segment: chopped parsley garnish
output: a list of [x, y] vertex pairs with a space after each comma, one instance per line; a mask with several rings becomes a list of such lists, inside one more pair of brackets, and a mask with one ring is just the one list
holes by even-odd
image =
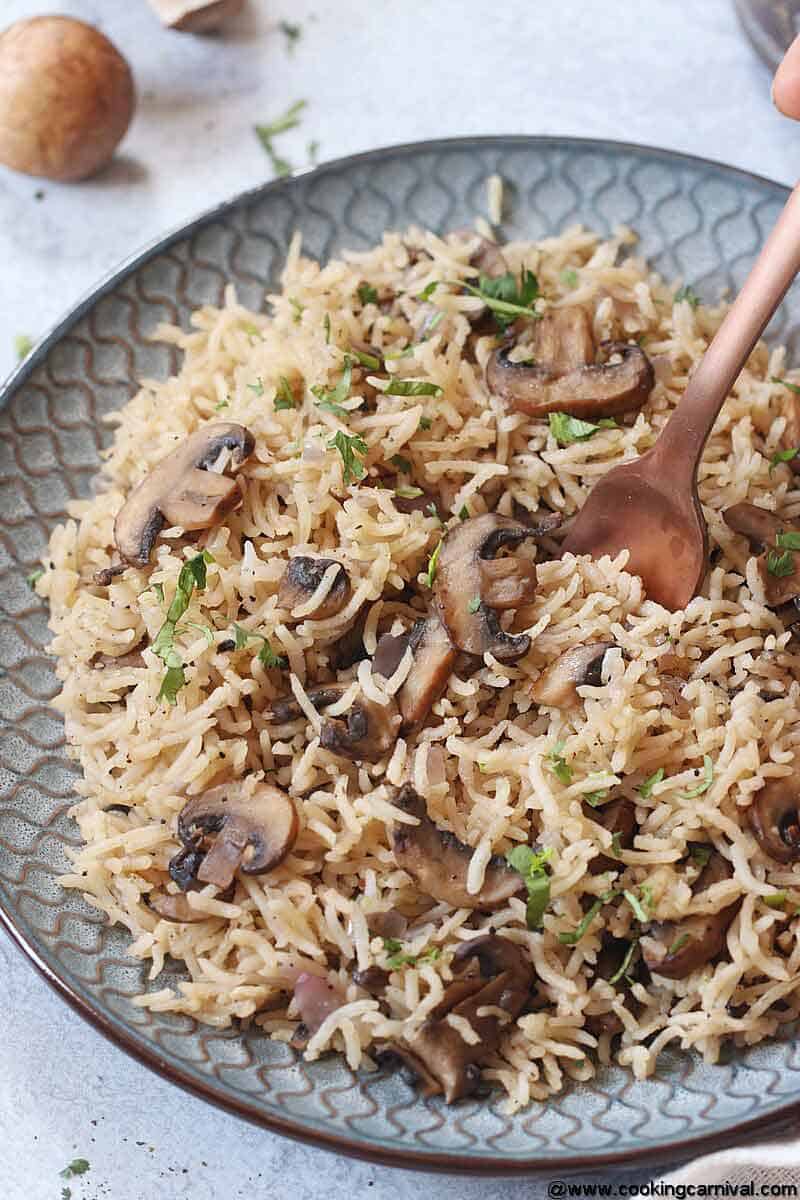
[[257, 326], [251, 323], [245, 323], [242, 327], [245, 332], [252, 338], [258, 337], [260, 332]]
[[559, 740], [545, 756], [547, 769], [551, 771], [559, 780], [563, 784], [567, 785], [571, 783], [573, 774], [572, 769], [563, 756], [563, 750], [566, 742]]
[[386, 959], [386, 966], [394, 970], [405, 964], [412, 965], [419, 963], [434, 961], [440, 957], [442, 950], [438, 947], [431, 947], [417, 955], [407, 953], [403, 951], [403, 943], [396, 938], [382, 937], [384, 950], [391, 956]]
[[626, 889], [622, 893], [624, 898], [631, 907], [637, 920], [641, 923], [647, 923], [649, 918], [640, 900], [630, 891]]
[[73, 1160], [59, 1173], [61, 1178], [67, 1179], [85, 1174], [90, 1168], [90, 1163], [84, 1158], [77, 1158]]
[[148, 586], [139, 595], [141, 596], [145, 594], [149, 591], [153, 591], [154, 592], [159, 603], [163, 604], [165, 596], [163, 584], [159, 582]]
[[394, 493], [399, 497], [405, 499], [415, 499], [424, 494], [423, 489], [418, 487], [405, 485], [394, 489]]
[[35, 590], [35, 586], [38, 581], [45, 573], [44, 568], [40, 566], [33, 570], [26, 578], [26, 583], [31, 590]]
[[626, 975], [631, 965], [632, 960], [638, 948], [638, 939], [633, 938], [630, 942], [620, 965], [618, 969], [609, 977], [608, 982], [613, 985]]
[[531, 931], [541, 927], [542, 919], [550, 900], [550, 879], [546, 863], [551, 859], [553, 852], [551, 848], [536, 850], [526, 845], [517, 845], [506, 854], [506, 860], [511, 867], [522, 875], [528, 892], [526, 911], [526, 924]]
[[469, 292], [481, 299], [492, 312], [500, 329], [504, 330], [520, 316], [531, 318], [537, 316], [532, 307], [539, 294], [537, 277], [529, 269], [523, 269], [519, 281], [510, 271], [496, 278], [480, 274], [478, 287], [464, 280], [463, 285]]
[[770, 461], [769, 473], [771, 474], [777, 465], [790, 462], [794, 460], [800, 452], [800, 447], [793, 448], [777, 451], [772, 457]]
[[382, 362], [378, 356], [370, 354], [351, 346], [350, 350], [352, 355], [356, 358], [361, 365], [371, 370], [379, 370]]
[[689, 934], [684, 933], [675, 940], [668, 950], [668, 955], [676, 954], [689, 940]]
[[709, 755], [703, 755], [704, 773], [704, 779], [702, 783], [693, 788], [689, 789], [682, 794], [684, 798], [693, 798], [706, 792], [710, 788], [713, 781], [714, 774], [712, 761]]
[[219, 401], [214, 407], [216, 412], [218, 412], [228, 407], [230, 402], [228, 398]]
[[795, 394], [800, 395], [800, 385], [795, 384], [777, 377], [770, 377], [770, 382], [780, 385], [784, 387]]
[[585, 793], [582, 798], [588, 804], [592, 807], [600, 807], [608, 797], [608, 790], [605, 789]]
[[27, 334], [20, 334], [15, 336], [14, 341], [14, 349], [19, 362], [27, 357], [32, 349], [34, 344], [32, 339]]
[[343, 420], [347, 420], [350, 414], [348, 410], [343, 407], [343, 403], [349, 398], [352, 380], [352, 368], [354, 360], [351, 356], [346, 354], [343, 360], [343, 372], [339, 381], [333, 389], [329, 390], [319, 385], [314, 386], [310, 389], [316, 398], [317, 407], [330, 411]]
[[276, 176], [281, 177], [288, 175], [291, 171], [291, 164], [276, 153], [273, 144], [273, 138], [277, 135], [292, 129], [300, 124], [300, 114], [307, 104], [306, 100], [300, 100], [291, 106], [286, 113], [272, 122], [264, 124], [255, 124], [254, 129], [255, 133], [269, 157]]
[[341, 456], [344, 468], [343, 481], [347, 485], [364, 477], [366, 471], [362, 457], [368, 453], [368, 446], [364, 439], [357, 435], [348, 435], [340, 430], [335, 435], [327, 444], [328, 449], [337, 449]]
[[794, 531], [782, 531], [777, 534], [775, 540], [777, 546], [783, 549], [788, 549], [794, 551], [800, 550], [800, 532]]
[[248, 629], [238, 623], [234, 623], [233, 627], [235, 638], [235, 649], [239, 650], [244, 648], [250, 639], [257, 639], [261, 641], [262, 645], [257, 657], [262, 664], [269, 668], [274, 667], [285, 668], [288, 660], [282, 656], [276, 655], [272, 649], [269, 639], [266, 635]]
[[293, 312], [293, 323], [299, 324], [306, 306], [300, 302], [296, 297], [288, 297], [290, 305], [292, 306]]
[[467, 608], [468, 612], [472, 614], [476, 613], [479, 609], [481, 604], [481, 597], [478, 595], [472, 597], [468, 603]]
[[396, 453], [390, 460], [391, 464], [398, 468], [397, 469], [406, 474], [410, 474], [412, 469], [412, 465], [410, 461], [404, 457]]
[[436, 503], [432, 501], [426, 506], [425, 510], [427, 514], [441, 525], [442, 523], [439, 517]]
[[264, 393], [264, 386], [263, 381], [259, 376], [255, 384], [247, 384], [248, 389], [253, 391], [256, 396], [261, 397]]
[[700, 305], [700, 299], [693, 289], [690, 285], [684, 285], [675, 293], [673, 299], [675, 303], [687, 302], [694, 310]]
[[425, 302], [429, 300], [438, 287], [440, 281], [431, 281], [416, 297], [416, 299]]
[[330, 344], [331, 328], [331, 322], [330, 315], [326, 312], [323, 323], [323, 327], [325, 334], [325, 340], [326, 344]]
[[421, 417], [419, 422], [418, 429], [422, 431], [426, 431], [430, 430], [432, 426], [432, 422], [430, 418], [424, 416]]
[[665, 769], [660, 767], [640, 784], [638, 790], [639, 794], [644, 798], [648, 798], [651, 796], [654, 786], [662, 781], [665, 776]]
[[274, 411], [289, 410], [296, 408], [294, 395], [290, 384], [288, 380], [285, 376], [280, 376], [279, 383], [273, 402]]
[[601, 429], [606, 428], [617, 428], [617, 421], [612, 418], [603, 418], [597, 423], [588, 422], [561, 412], [554, 412], [549, 414], [548, 419], [550, 432], [559, 445], [564, 446], [588, 439]]
[[621, 840], [621, 833], [616, 832], [612, 834], [611, 853], [616, 858], [620, 858], [622, 853]]
[[558, 939], [561, 944], [574, 945], [581, 940], [602, 908], [615, 894], [610, 890], [594, 901], [579, 924], [573, 931], [566, 933], [559, 933]]
[[695, 863], [702, 868], [707, 864], [710, 859], [712, 851], [710, 847], [698, 844], [690, 847], [690, 856]]
[[430, 556], [426, 576], [427, 587], [432, 588], [436, 575], [437, 565], [443, 542], [441, 538], [436, 547]]
[[392, 378], [383, 390], [385, 395], [408, 396], [440, 396], [443, 390], [441, 386], [429, 381]]
[[767, 552], [766, 563], [768, 572], [774, 576], [779, 578], [791, 576], [795, 573], [795, 562], [792, 554], [788, 549], [782, 552], [772, 549]]
[[762, 900], [768, 907], [775, 908], [782, 908], [786, 901], [788, 893], [785, 891], [780, 891], [769, 895], [762, 896]]
[[296, 44], [302, 34], [302, 29], [300, 25], [291, 23], [285, 20], [281, 20], [277, 27], [286, 39], [286, 46], [289, 53], [293, 52]]
[[188, 609], [193, 591], [205, 590], [207, 577], [207, 564], [214, 561], [213, 556], [205, 550], [182, 565], [179, 575], [175, 593], [169, 607], [165, 620], [152, 644], [153, 651], [164, 662], [166, 669], [158, 695], [158, 700], [166, 700], [171, 706], [176, 703], [178, 691], [186, 684], [183, 659], [174, 646], [175, 635], [181, 631], [178, 623]]
[[468, 507], [464, 504], [459, 511], [458, 516], [461, 521], [465, 521], [469, 519], [470, 515]]
[[577, 286], [579, 279], [577, 271], [570, 268], [562, 271], [560, 277], [565, 286], [572, 289]]
[[357, 293], [360, 303], [364, 306], [371, 303], [377, 303], [378, 299], [378, 291], [371, 285], [365, 282], [358, 285]]
[[72, 1193], [70, 1187], [64, 1186], [61, 1190], [61, 1200], [71, 1200]]

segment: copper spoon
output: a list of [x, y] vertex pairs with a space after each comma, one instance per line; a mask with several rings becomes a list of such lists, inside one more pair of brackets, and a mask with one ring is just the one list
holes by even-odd
[[648, 597], [671, 610], [682, 609], [699, 590], [706, 572], [708, 553], [707, 531], [697, 492], [697, 472], [703, 449], [725, 399], [754, 346], [800, 268], [800, 184], [790, 196], [737, 297], [695, 371], [683, 395], [654, 446], [638, 459], [612, 469], [596, 483], [585, 505], [577, 515], [562, 548], [574, 554], [616, 555], [625, 547], [631, 552], [626, 570], [641, 577]]

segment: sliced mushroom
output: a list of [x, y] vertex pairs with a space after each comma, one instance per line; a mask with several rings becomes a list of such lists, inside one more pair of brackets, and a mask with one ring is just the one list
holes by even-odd
[[407, 515], [417, 511], [428, 516], [435, 516], [438, 509], [439, 499], [438, 495], [415, 486], [404, 485], [396, 485], [394, 489], [393, 498], [394, 505], [397, 510]]
[[408, 1047], [401, 1043], [385, 1043], [379, 1046], [376, 1058], [380, 1066], [393, 1068], [396, 1063], [400, 1064], [404, 1074], [409, 1077], [409, 1081], [417, 1086], [419, 1093], [426, 1098], [442, 1093], [442, 1087], [439, 1081], [428, 1069], [423, 1060], [412, 1052]]
[[[797, 450], [800, 445], [800, 395], [785, 387], [782, 399], [782, 408], [785, 421], [785, 427], [780, 439], [781, 448], [788, 450]], [[800, 455], [796, 454], [787, 464], [794, 473], [800, 472]]]
[[[432, 1015], [409, 1041], [412, 1054], [425, 1064], [426, 1073], [438, 1081], [448, 1104], [474, 1092], [480, 1083], [479, 1064], [497, 1049], [504, 1032], [518, 1016], [527, 1002], [535, 977], [533, 968], [523, 949], [505, 938], [493, 934], [478, 937], [461, 945], [454, 956], [452, 964], [454, 972], [477, 961], [480, 977], [466, 980], [457, 979], [446, 989], [444, 998]], [[466, 1020], [479, 1039], [474, 1043], [465, 1041], [459, 1030], [448, 1022], [450, 1015]]]
[[577, 688], [585, 685], [599, 687], [602, 683], [602, 667], [606, 652], [615, 646], [614, 641], [603, 641], [575, 647], [567, 651], [546, 667], [531, 689], [532, 698], [536, 704], [563, 709], [575, 708], [581, 703]]
[[146, 636], [138, 641], [135, 646], [123, 654], [115, 656], [104, 653], [97, 653], [89, 660], [89, 664], [95, 669], [100, 670], [107, 668], [140, 668], [145, 666], [142, 650], [149, 643]]
[[[607, 341], [599, 346], [600, 362], [595, 362], [595, 351], [587, 315], [581, 307], [569, 306], [549, 311], [536, 327], [532, 349], [533, 363], [513, 363], [508, 356], [514, 337], [494, 352], [487, 363], [486, 380], [489, 392], [514, 409], [537, 417], [553, 412], [563, 412], [579, 418], [594, 418], [614, 416], [640, 409], [649, 397], [655, 381], [652, 365], [640, 347], [625, 342]], [[619, 357], [620, 361], [609, 363], [611, 357]]]
[[788, 863], [800, 860], [800, 799], [793, 775], [770, 779], [757, 793], [749, 811], [750, 825], [761, 849], [772, 858], [781, 863]]
[[327, 558], [315, 559], [303, 555], [291, 559], [280, 582], [277, 598], [278, 605], [291, 613], [296, 608], [311, 601], [330, 568], [338, 566], [338, 571], [334, 574], [327, 590], [313, 609], [305, 612], [299, 619], [325, 620], [338, 614], [347, 604], [352, 590], [348, 574], [344, 567], [335, 560]]
[[756, 561], [764, 592], [766, 604], [771, 607], [779, 607], [792, 601], [800, 595], [800, 559], [797, 552], [777, 545], [778, 535], [784, 532], [799, 533], [798, 528], [770, 511], [743, 501], [723, 511], [723, 519], [732, 530], [748, 538], [752, 546], [765, 548]]
[[405, 734], [412, 733], [422, 725], [435, 702], [444, 691], [457, 661], [458, 653], [438, 615], [432, 614], [415, 625], [408, 636], [413, 653], [413, 664], [397, 695], [402, 721], [401, 731]]
[[[356, 696], [347, 712], [340, 716], [327, 718], [322, 724], [320, 732], [320, 745], [329, 751], [350, 758], [378, 761], [396, 742], [401, 719], [394, 700], [385, 705], [362, 696]], [[312, 705], [319, 711], [339, 701], [351, 684], [331, 682], [311, 690], [306, 694]], [[293, 696], [274, 701], [265, 717], [282, 724], [300, 718], [303, 714], [302, 708]]]
[[[163, 889], [154, 889], [145, 897], [149, 907], [163, 919], [177, 923], [195, 923], [215, 919], [214, 915], [192, 906], [184, 893], [176, 894], [169, 893]], [[232, 899], [236, 884], [231, 884], [227, 890], [218, 894], [217, 899], [228, 901]], [[184, 890], [194, 890], [199, 886], [196, 881], [192, 881], [191, 886]]]
[[294, 804], [288, 795], [276, 787], [263, 783], [252, 786], [245, 780], [220, 785], [189, 801], [181, 811], [178, 821], [178, 834], [184, 846], [170, 865], [170, 875], [177, 881], [173, 863], [183, 879], [191, 863], [200, 882], [213, 884], [223, 890], [230, 885], [238, 868], [248, 875], [262, 874], [275, 868], [291, 850], [298, 834], [298, 818]]
[[131, 493], [115, 519], [114, 534], [118, 551], [129, 564], [142, 567], [147, 564], [156, 538], [166, 522], [190, 531], [208, 528], [238, 504], [241, 495], [235, 480], [211, 469], [225, 451], [230, 453], [229, 467], [235, 473], [249, 457], [254, 449], [254, 436], [243, 426], [234, 423], [214, 422], [204, 426], [186, 438], [178, 448], [164, 458]]
[[[478, 247], [470, 259], [470, 264], [478, 270], [481, 275], [491, 278], [499, 278], [508, 273], [509, 269], [505, 258], [499, 246], [494, 242], [480, 235], [478, 242]], [[464, 234], [471, 238], [476, 235], [467, 229]]]
[[373, 964], [363, 970], [355, 969], [352, 974], [353, 982], [374, 996], [382, 995], [389, 981], [389, 972], [375, 964]]
[[124, 573], [127, 568], [127, 563], [114, 563], [98, 570], [93, 574], [93, 582], [98, 586], [107, 586], [116, 578]]
[[[585, 804], [584, 811], [591, 820], [600, 825], [614, 836], [620, 848], [630, 849], [637, 831], [637, 825], [634, 804], [622, 795], [597, 808]], [[619, 859], [602, 852], [590, 861], [588, 868], [589, 874], [597, 874], [609, 871], [620, 871], [624, 869]]]
[[[495, 581], [486, 578], [484, 565], [502, 548], [517, 545], [531, 535], [530, 530], [509, 518], [495, 513], [490, 513], [461, 522], [449, 530], [441, 544], [434, 590], [434, 604], [453, 644], [465, 653], [481, 657], [488, 651], [501, 662], [514, 662], [526, 653], [530, 646], [530, 636], [508, 634], [501, 629], [494, 609], [486, 597], [496, 595]], [[533, 593], [530, 578], [524, 586], [528, 597]], [[524, 572], [520, 571], [514, 586], [520, 588]], [[531, 563], [533, 578], [535, 583], [535, 566]]]
[[453, 906], [490, 911], [503, 906], [510, 898], [524, 890], [523, 877], [498, 856], [493, 857], [487, 866], [483, 885], [477, 895], [467, 891], [467, 872], [474, 851], [450, 832], [439, 829], [430, 818], [424, 801], [410, 785], [404, 785], [394, 802], [396, 806], [419, 820], [417, 826], [395, 823], [392, 833], [392, 846], [396, 863], [414, 877], [423, 893]]
[[384, 633], [379, 640], [372, 661], [372, 672], [388, 680], [398, 669], [411, 643], [410, 634], [393, 635]]
[[[682, 979], [717, 956], [724, 947], [727, 930], [734, 919], [741, 904], [740, 898], [715, 913], [709, 914], [693, 914], [676, 923], [670, 922], [658, 928], [658, 937], [649, 936], [642, 939], [641, 944], [644, 961], [649, 970], [658, 975], [671, 979]], [[731, 877], [733, 873], [732, 867], [722, 855], [714, 851], [698, 877], [693, 890], [697, 895], [713, 885]]]

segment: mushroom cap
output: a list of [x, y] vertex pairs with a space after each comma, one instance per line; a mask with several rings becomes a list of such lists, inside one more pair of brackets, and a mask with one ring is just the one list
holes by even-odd
[[494, 512], [463, 521], [449, 530], [441, 545], [434, 588], [435, 608], [453, 644], [461, 651], [481, 658], [488, 650], [500, 661], [512, 662], [523, 656], [531, 646], [528, 635], [514, 635], [506, 633], [501, 629], [494, 609], [483, 596], [496, 594], [492, 585], [496, 581], [487, 578], [481, 566], [502, 548], [516, 545], [532, 535], [530, 529], [511, 519]]
[[772, 858], [781, 863], [788, 863], [800, 860], [800, 798], [794, 776], [783, 776], [768, 780], [757, 793], [749, 811], [749, 822], [760, 848]]
[[483, 885], [478, 893], [473, 894], [467, 891], [467, 873], [474, 851], [450, 832], [438, 829], [428, 815], [425, 802], [408, 783], [400, 791], [395, 801], [396, 806], [418, 819], [418, 825], [395, 824], [392, 831], [392, 846], [396, 863], [414, 877], [423, 893], [453, 906], [490, 911], [504, 906], [510, 897], [519, 894], [525, 887], [523, 877], [498, 856], [493, 857], [487, 866]]
[[[619, 844], [621, 848], [628, 849], [632, 846], [638, 828], [636, 819], [634, 802], [620, 795], [598, 808], [587, 806], [587, 814], [594, 821], [613, 835], [619, 835]], [[588, 869], [590, 874], [597, 874], [609, 871], [619, 871], [623, 869], [621, 862], [610, 855], [602, 853], [591, 860]]]
[[[395, 744], [401, 719], [393, 698], [385, 705], [362, 695], [357, 695], [346, 713], [323, 720], [320, 732], [320, 745], [328, 751], [352, 759], [376, 762]], [[316, 709], [320, 710], [339, 701], [352, 684], [332, 682], [310, 690], [306, 696]], [[293, 696], [274, 701], [265, 718], [283, 723], [300, 718], [303, 714], [301, 707]]]
[[314, 608], [293, 619], [298, 620], [308, 619], [325, 620], [338, 614], [348, 602], [352, 589], [347, 571], [337, 560], [326, 558], [315, 559], [307, 556], [298, 556], [290, 559], [280, 582], [277, 598], [278, 605], [291, 613], [295, 608], [309, 603], [328, 572], [334, 567], [338, 568], [326, 593]]
[[574, 708], [581, 702], [576, 688], [585, 685], [599, 687], [602, 682], [602, 666], [606, 652], [615, 646], [614, 641], [602, 641], [574, 647], [565, 652], [546, 667], [531, 689], [531, 697], [537, 704], [562, 709]]
[[239, 502], [240, 494], [235, 480], [210, 469], [225, 449], [231, 453], [231, 466], [235, 471], [249, 458], [254, 448], [254, 439], [249, 430], [239, 424], [214, 421], [199, 428], [163, 459], [134, 489], [117, 515], [114, 528], [114, 537], [120, 554], [130, 564], [141, 567], [147, 565], [156, 538], [166, 522], [180, 526], [187, 531], [208, 528]]
[[434, 613], [417, 623], [406, 637], [413, 653], [413, 664], [398, 693], [398, 702], [402, 718], [401, 733], [408, 734], [418, 729], [426, 719], [432, 706], [446, 688], [458, 657], [458, 653], [438, 615]]
[[298, 819], [295, 806], [288, 794], [272, 785], [239, 780], [216, 786], [188, 802], [181, 811], [178, 820], [178, 834], [185, 847], [197, 850], [200, 839], [216, 834], [213, 843], [199, 862], [196, 873], [197, 879], [224, 889], [230, 885], [237, 869], [249, 875], [262, 874], [275, 868], [291, 850], [298, 834]]
[[[650, 971], [665, 978], [681, 979], [703, 966], [720, 953], [724, 947], [727, 931], [742, 904], [740, 898], [716, 912], [709, 914], [692, 914], [677, 923], [668, 923], [661, 929], [659, 938], [647, 937], [641, 943], [644, 962]], [[694, 891], [698, 894], [715, 884], [731, 877], [733, 873], [730, 863], [715, 850], [696, 880]]]

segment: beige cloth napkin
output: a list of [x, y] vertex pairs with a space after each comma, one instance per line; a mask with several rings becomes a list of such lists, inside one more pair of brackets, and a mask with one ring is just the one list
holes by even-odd
[[760, 1185], [791, 1184], [800, 1185], [800, 1139], [789, 1138], [780, 1142], [759, 1143], [750, 1147], [731, 1149], [699, 1158], [685, 1167], [662, 1177], [662, 1181], [672, 1184], [696, 1184], [729, 1183], [739, 1185], [754, 1183], [757, 1197]]

